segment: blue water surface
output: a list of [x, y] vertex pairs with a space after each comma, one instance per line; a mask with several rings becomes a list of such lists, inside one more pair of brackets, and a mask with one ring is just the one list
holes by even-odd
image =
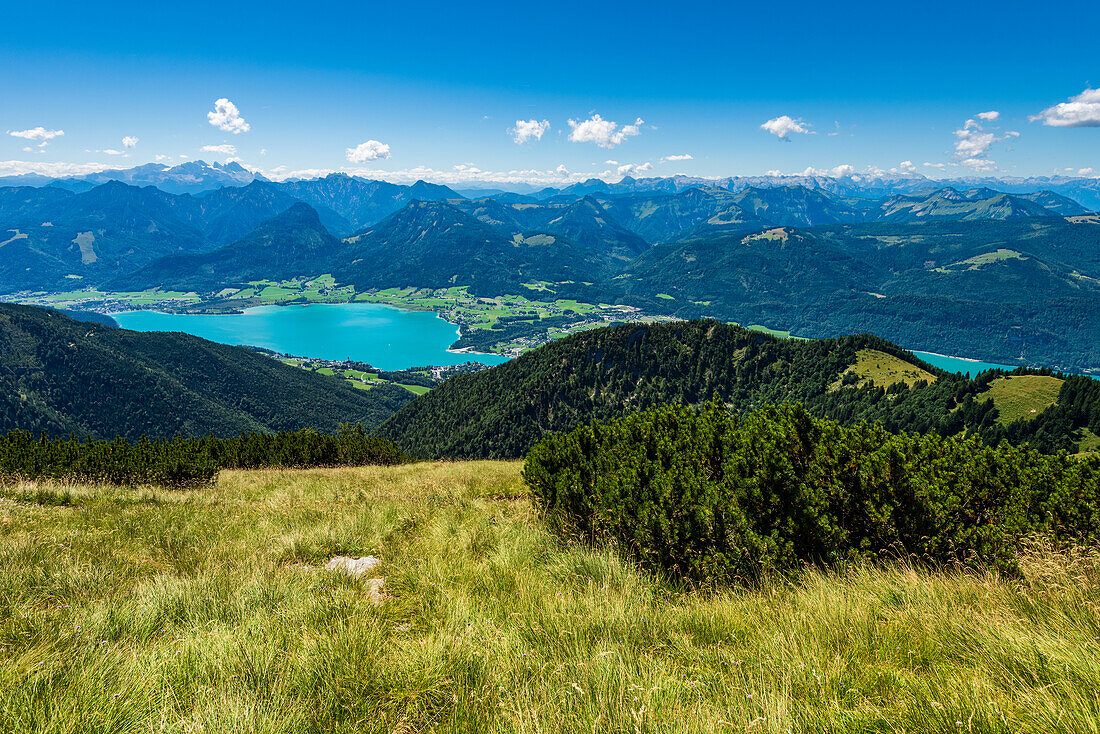
[[507, 361], [506, 356], [448, 352], [447, 348], [458, 339], [458, 328], [433, 312], [405, 310], [381, 304], [354, 303], [255, 307], [238, 314], [172, 314], [153, 311], [136, 311], [111, 314], [122, 328], [140, 331], [170, 331], [183, 332], [224, 344], [257, 346], [292, 355], [335, 360], [349, 359], [368, 363], [381, 369], [396, 370], [428, 365], [451, 365], [474, 361], [492, 365]]

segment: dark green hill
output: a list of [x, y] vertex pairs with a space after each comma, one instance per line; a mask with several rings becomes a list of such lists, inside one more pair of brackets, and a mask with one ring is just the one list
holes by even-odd
[[746, 188], [735, 195], [734, 200], [742, 211], [779, 226], [808, 226], [865, 221], [871, 213], [871, 202], [834, 196], [802, 186], [784, 186], [768, 188]]
[[562, 238], [544, 234], [528, 238], [521, 235], [506, 235], [504, 230], [490, 226], [446, 203], [417, 201], [360, 234], [347, 240], [347, 246], [331, 270], [338, 282], [365, 288], [412, 286], [438, 288], [468, 284], [473, 292], [486, 295], [523, 292], [522, 283], [538, 281], [595, 281], [607, 276], [606, 260]]
[[180, 333], [140, 333], [88, 322], [77, 322], [55, 311], [0, 303], [0, 430], [18, 429], [106, 437], [122, 436], [233, 435], [246, 431], [271, 431], [307, 428], [333, 432], [342, 422], [361, 422], [368, 427], [375, 426], [411, 398], [409, 391], [395, 386], [362, 391], [339, 380], [291, 367], [247, 349], [222, 345]]
[[326, 177], [312, 180], [289, 181], [272, 185], [291, 197], [306, 202], [319, 211], [331, 210], [349, 222], [354, 230], [372, 225], [399, 210], [414, 200], [427, 201], [438, 201], [463, 198], [449, 187], [419, 181], [411, 186], [404, 186], [383, 181], [369, 180], [349, 176], [342, 173], [334, 173]]
[[683, 318], [706, 316], [748, 324], [762, 324], [809, 338], [866, 331], [914, 349], [972, 356], [1006, 364], [1041, 364], [1080, 372], [1100, 365], [1100, 225], [1051, 217], [993, 221], [886, 223], [882, 222], [803, 229], [779, 228], [763, 232], [712, 234], [652, 247], [599, 289], [587, 294], [577, 287], [570, 295], [580, 300], [629, 303]]
[[483, 199], [471, 201], [455, 201], [449, 203], [484, 223], [510, 235], [517, 233], [540, 232], [562, 237], [609, 264], [620, 266], [648, 248], [649, 244], [641, 236], [620, 224], [601, 202], [589, 195], [573, 201], [563, 202], [543, 202], [539, 204], [516, 202], [502, 202], [496, 199]]
[[79, 195], [56, 188], [0, 190], [0, 239], [0, 289], [8, 293], [26, 289], [69, 289], [94, 284], [144, 265], [161, 256], [177, 252], [195, 252], [213, 248], [201, 232], [181, 215], [176, 197], [151, 187], [139, 188], [112, 181]]
[[622, 197], [607, 197], [600, 200], [609, 213], [625, 226], [652, 243], [666, 242], [681, 239], [703, 226], [712, 218], [721, 213], [720, 221], [748, 221], [755, 226], [766, 226], [769, 222], [746, 214], [737, 206], [736, 195], [723, 189], [711, 188], [692, 188], [675, 194], [657, 194]]
[[716, 394], [739, 413], [770, 403], [802, 401], [813, 413], [849, 423], [865, 420], [881, 420], [889, 430], [936, 431], [949, 435], [970, 427], [988, 441], [1030, 439], [1046, 450], [1076, 447], [1081, 437], [1074, 431], [1100, 421], [1100, 382], [1078, 377], [1066, 381], [1057, 406], [1036, 411], [1034, 419], [1000, 426], [992, 403], [980, 397], [990, 383], [940, 372], [894, 345], [869, 335], [820, 340], [784, 340], [715, 321], [691, 321], [663, 325], [623, 326], [578, 333], [481, 373], [453, 377], [396, 413], [378, 431], [420, 457], [520, 457], [546, 432], [565, 431], [596, 419], [604, 420], [666, 402], [698, 406]]
[[[194, 212], [190, 214], [193, 222], [213, 243], [228, 244], [246, 235], [265, 221], [291, 208], [299, 200], [276, 188], [271, 182], [257, 180], [245, 186], [235, 187], [223, 187], [194, 198]], [[314, 209], [325, 228], [336, 234], [348, 234], [356, 228], [346, 219], [323, 205], [313, 205]]]
[[1048, 210], [1062, 216], [1077, 216], [1089, 213], [1089, 209], [1073, 199], [1048, 190], [1044, 190], [1034, 193], [1016, 194], [1017, 197], [1036, 203]]
[[[150, 186], [138, 188], [114, 180], [78, 194], [57, 187], [31, 188], [0, 188], [0, 293], [29, 289], [67, 289], [102, 284], [131, 273], [164, 256], [206, 253], [243, 237], [267, 220], [289, 210], [298, 200], [260, 180], [243, 187], [225, 187], [197, 197], [187, 194], [169, 194]], [[336, 232], [347, 232], [352, 229], [346, 220], [328, 209], [319, 211], [321, 221]]]
[[324, 273], [345, 247], [325, 229], [317, 214], [309, 205], [298, 202], [282, 213], [268, 220], [244, 237], [233, 243], [211, 253], [175, 255], [162, 258], [131, 275], [112, 282], [109, 287], [118, 290], [138, 290], [155, 286], [172, 289], [208, 292], [234, 285], [240, 286], [256, 280], [291, 278], [302, 275], [319, 275]]
[[1055, 216], [1056, 212], [1050, 210], [1033, 200], [987, 189], [976, 189], [962, 193], [952, 188], [943, 188], [927, 194], [894, 196], [882, 203], [876, 219], [883, 221], [904, 222], [940, 220], [963, 221], [990, 220], [1005, 220], [1035, 217]]

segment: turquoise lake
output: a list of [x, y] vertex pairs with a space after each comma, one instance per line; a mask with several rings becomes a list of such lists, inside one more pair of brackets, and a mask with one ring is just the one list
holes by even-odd
[[[508, 359], [500, 355], [448, 352], [447, 348], [458, 338], [458, 328], [433, 312], [405, 310], [382, 304], [355, 303], [351, 304], [318, 304], [287, 306], [264, 306], [248, 309], [243, 314], [173, 314], [151, 311], [134, 311], [111, 314], [123, 328], [139, 331], [179, 331], [225, 344], [258, 346], [293, 355], [336, 360], [349, 359], [368, 363], [382, 369], [395, 370], [428, 365], [451, 365], [474, 361], [492, 365], [503, 363]], [[932, 365], [951, 372], [961, 372], [971, 377], [984, 370], [996, 368], [1011, 370], [1016, 367], [918, 351], [913, 353]]]
[[949, 372], [961, 372], [972, 378], [980, 372], [991, 369], [1002, 369], [1010, 371], [1016, 369], [1017, 366], [998, 364], [947, 356], [925, 352], [916, 351], [912, 353], [929, 364]]
[[241, 314], [173, 314], [151, 311], [135, 311], [111, 314], [121, 327], [138, 331], [170, 331], [183, 332], [224, 344], [257, 346], [292, 355], [335, 360], [349, 359], [368, 363], [381, 369], [396, 370], [428, 365], [451, 365], [474, 361], [492, 365], [508, 361], [505, 356], [450, 352], [446, 350], [458, 337], [458, 328], [433, 312], [409, 311], [385, 305], [358, 303], [354, 304], [315, 304], [295, 306], [264, 306], [248, 309]]

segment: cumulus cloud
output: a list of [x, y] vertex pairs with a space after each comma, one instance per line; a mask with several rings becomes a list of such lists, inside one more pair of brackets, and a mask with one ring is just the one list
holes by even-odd
[[237, 150], [232, 144], [221, 144], [219, 145], [206, 145], [202, 146], [201, 151], [211, 153], [215, 153], [230, 156], [236, 156]]
[[640, 135], [640, 127], [645, 121], [641, 118], [637, 118], [633, 124], [625, 125], [620, 128], [619, 124], [613, 121], [605, 120], [598, 114], [594, 114], [591, 118], [581, 121], [569, 119], [568, 123], [571, 128], [571, 132], [568, 139], [573, 142], [591, 142], [603, 148], [612, 148], [621, 144], [629, 137]]
[[387, 159], [391, 157], [390, 146], [373, 139], [360, 144], [354, 148], [346, 148], [346, 157], [349, 162], [358, 163], [360, 164], [381, 159]]
[[122, 143], [124, 148], [130, 149], [134, 148], [138, 144], [139, 140], [136, 136], [124, 136], [122, 139]]
[[988, 172], [996, 170], [996, 164], [991, 160], [984, 158], [968, 158], [959, 161], [959, 165], [969, 168], [979, 172]]
[[903, 172], [912, 173], [917, 172], [917, 168], [913, 162], [909, 160], [899, 162], [898, 169]]
[[1086, 88], [1084, 91], [1065, 102], [1052, 106], [1029, 118], [1032, 121], [1042, 121], [1043, 125], [1057, 127], [1100, 127], [1100, 89]]
[[220, 98], [214, 102], [215, 109], [207, 113], [209, 123], [219, 129], [234, 134], [244, 133], [250, 131], [250, 125], [242, 118], [238, 109], [228, 98]]
[[660, 162], [673, 162], [682, 161], [693, 160], [693, 156], [689, 154], [675, 154], [673, 155], [665, 156], [660, 159]]
[[516, 144], [523, 144], [531, 140], [540, 140], [544, 133], [548, 131], [550, 127], [550, 123], [546, 120], [539, 121], [534, 119], [529, 120], [516, 120], [514, 127], [508, 130]]
[[994, 171], [997, 165], [987, 157], [994, 144], [1019, 137], [1020, 133], [1013, 131], [998, 134], [997, 129], [987, 130], [983, 123], [995, 121], [999, 116], [999, 112], [990, 111], [977, 114], [976, 118], [967, 119], [962, 127], [954, 131], [955, 140], [954, 147], [954, 154], [958, 165], [981, 171]]
[[790, 134], [813, 134], [808, 123], [805, 123], [801, 118], [795, 119], [787, 115], [783, 115], [778, 117], [771, 119], [762, 124], [760, 128], [775, 136], [779, 139], [785, 141], [790, 141]]
[[805, 176], [829, 176], [835, 178], [848, 177], [852, 176], [857, 172], [855, 167], [849, 164], [841, 164], [832, 168], [826, 169], [818, 169], [811, 166], [806, 168], [800, 175]]
[[1097, 175], [1097, 171], [1090, 167], [1086, 168], [1082, 168], [1077, 171], [1078, 176], [1093, 177]]
[[112, 149], [105, 149], [98, 152], [100, 152], [108, 155], [119, 156], [123, 156], [128, 155], [124, 151]]
[[171, 159], [171, 156], [162, 154], [156, 154], [154, 158], [156, 162], [160, 162]]
[[64, 131], [59, 129], [53, 130], [47, 129], [41, 126], [19, 131], [8, 131], [9, 135], [15, 137], [42, 143], [43, 144], [53, 139], [65, 135]]
[[636, 176], [644, 173], [652, 169], [652, 162], [647, 162], [642, 164], [624, 164], [617, 166], [617, 172], [620, 177], [627, 176]]

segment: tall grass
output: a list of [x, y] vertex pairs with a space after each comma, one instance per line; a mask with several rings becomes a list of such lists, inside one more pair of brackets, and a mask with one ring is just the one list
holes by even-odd
[[[1007, 582], [988, 575], [860, 566], [769, 581], [749, 590], [679, 589], [637, 570], [608, 551], [559, 543], [536, 521], [519, 477], [519, 463], [476, 462], [333, 470], [224, 472], [214, 488], [177, 492], [92, 486], [12, 485], [0, 488], [0, 732], [714, 732], [948, 732], [1100, 732], [1100, 555], [1094, 550], [1023, 547], [1023, 579]], [[386, 602], [372, 604], [365, 583], [316, 569], [330, 556], [370, 554], [384, 558]]]

